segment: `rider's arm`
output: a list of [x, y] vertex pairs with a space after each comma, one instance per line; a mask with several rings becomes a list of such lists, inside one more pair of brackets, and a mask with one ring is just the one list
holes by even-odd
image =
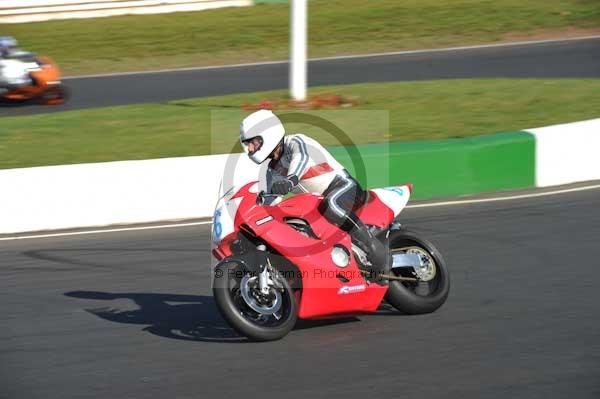
[[[290, 192], [298, 183], [300, 177], [308, 162], [308, 155], [305, 144], [303, 139], [297, 135], [286, 138], [284, 145], [284, 155], [288, 163], [285, 171], [278, 160], [274, 167], [279, 169], [277, 172], [278, 178], [271, 178], [270, 192], [280, 195], [284, 195]], [[272, 176], [274, 171], [270, 171]]]
[[36, 62], [36, 57], [34, 53], [26, 51], [20, 50], [16, 50], [9, 53], [8, 58], [15, 59], [24, 62]]
[[292, 182], [294, 186], [296, 185], [308, 168], [309, 160], [309, 156], [306, 142], [300, 135], [296, 135], [290, 140], [288, 149], [292, 154], [287, 176]]
[[290, 156], [290, 162], [287, 175], [280, 179], [274, 181], [271, 188], [271, 192], [282, 195], [286, 194], [291, 191], [298, 183], [304, 172], [307, 168], [309, 157], [306, 144], [302, 137], [295, 135], [286, 144], [285, 152]]

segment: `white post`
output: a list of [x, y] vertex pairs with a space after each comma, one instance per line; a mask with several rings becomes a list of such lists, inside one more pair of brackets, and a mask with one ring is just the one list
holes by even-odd
[[302, 101], [306, 99], [307, 73], [307, 0], [291, 0], [290, 31], [290, 45], [291, 49], [290, 70], [290, 94], [293, 99], [298, 101]]

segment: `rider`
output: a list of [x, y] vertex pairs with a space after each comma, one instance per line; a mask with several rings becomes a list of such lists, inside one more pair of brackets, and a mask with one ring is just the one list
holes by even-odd
[[388, 251], [378, 239], [374, 238], [370, 231], [354, 212], [366, 201], [366, 193], [360, 185], [332, 155], [316, 141], [302, 134], [285, 135], [285, 129], [279, 118], [271, 111], [263, 109], [252, 113], [243, 120], [240, 127], [240, 141], [251, 160], [260, 165], [269, 158], [266, 180], [267, 190], [274, 194], [284, 195], [294, 190], [321, 194], [324, 198], [318, 209], [326, 219], [349, 233], [354, 241], [366, 254], [371, 264], [371, 270], [379, 276], [389, 261]]
[[3, 36], [5, 37], [0, 37], [0, 58], [9, 58], [10, 54], [14, 52], [17, 47], [17, 41], [13, 37], [7, 36]]
[[0, 37], [0, 88], [8, 88], [35, 84], [29, 72], [33, 62], [36, 63], [35, 54], [21, 50], [17, 47], [18, 43], [13, 37], [8, 36]]

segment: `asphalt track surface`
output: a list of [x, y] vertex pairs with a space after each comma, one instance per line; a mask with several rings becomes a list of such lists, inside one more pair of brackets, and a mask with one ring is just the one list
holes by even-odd
[[282, 341], [255, 344], [235, 335], [217, 313], [209, 286], [209, 225], [0, 242], [0, 398], [225, 398], [250, 397], [273, 398], [544, 398], [600, 398], [600, 267], [600, 209], [600, 189], [544, 197], [446, 207], [405, 209], [403, 223], [427, 235], [444, 254], [451, 272], [452, 286], [448, 302], [434, 314], [407, 317], [382, 308], [377, 314], [324, 322], [303, 322]]
[[[311, 61], [308, 70], [310, 86], [374, 82], [440, 79], [501, 77], [518, 78], [561, 78], [600, 77], [600, 37], [591, 39], [479, 48], [445, 51], [430, 51], [393, 55]], [[70, 101], [60, 106], [21, 105], [0, 107], [0, 116], [52, 112], [74, 109], [152, 102], [161, 102], [187, 98], [211, 96], [286, 88], [288, 84], [288, 63], [282, 63], [151, 73], [67, 79], [66, 82], [72, 94]]]

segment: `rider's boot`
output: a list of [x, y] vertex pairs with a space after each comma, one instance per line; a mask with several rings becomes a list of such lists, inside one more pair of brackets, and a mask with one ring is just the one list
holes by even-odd
[[367, 227], [357, 217], [353, 217], [354, 226], [349, 232], [353, 240], [367, 255], [368, 260], [372, 263], [371, 270], [370, 269], [376, 283], [383, 285], [387, 284], [387, 280], [380, 276], [383, 275], [388, 274], [391, 266], [389, 250], [380, 240], [373, 236]]

